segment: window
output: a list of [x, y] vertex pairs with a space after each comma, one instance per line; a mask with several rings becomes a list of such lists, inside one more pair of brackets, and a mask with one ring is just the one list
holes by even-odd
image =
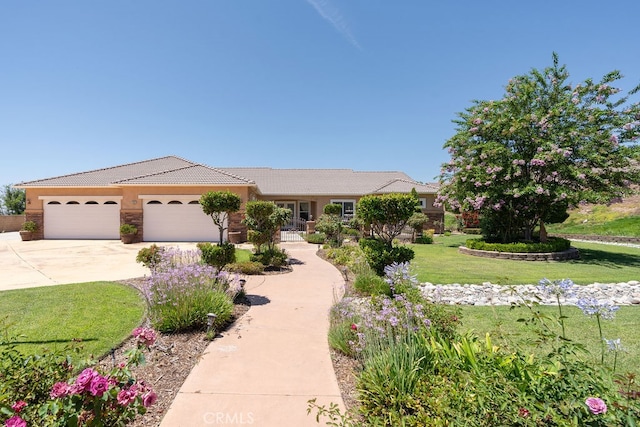
[[51, 201], [46, 204], [53, 205], [58, 205], [62, 204], [58, 201]]
[[103, 204], [108, 205], [114, 205], [118, 203], [114, 201], [113, 201], [107, 201]]
[[308, 202], [299, 202], [299, 217], [305, 220], [309, 220], [310, 216], [310, 203]]
[[167, 203], [171, 205], [172, 204], [176, 205], [174, 204], [182, 204], [182, 202], [177, 200], [173, 200]]
[[419, 198], [419, 205], [421, 209], [426, 209], [427, 205], [427, 199], [425, 198]]
[[99, 203], [95, 201], [88, 201], [84, 203], [87, 205], [98, 205]]
[[65, 204], [70, 205], [78, 205], [81, 204], [77, 201], [69, 201]]
[[355, 200], [348, 200], [337, 199], [329, 201], [332, 204], [337, 204], [341, 205], [341, 216], [345, 218], [352, 218], [355, 213], [355, 204], [356, 204]]
[[189, 201], [188, 204], [192, 205], [196, 205], [199, 204], [199, 201], [195, 200], [191, 200], [193, 201]]
[[160, 201], [156, 200], [152, 200], [146, 203], [149, 205], [156, 204], [163, 204]]

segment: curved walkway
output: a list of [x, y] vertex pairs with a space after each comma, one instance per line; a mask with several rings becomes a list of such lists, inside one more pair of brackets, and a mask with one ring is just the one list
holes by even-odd
[[344, 289], [344, 280], [337, 269], [315, 255], [317, 246], [306, 243], [283, 243], [282, 247], [286, 249], [294, 263], [292, 273], [279, 275], [249, 276], [245, 289], [252, 303], [250, 310], [229, 330], [211, 343], [182, 386], [162, 422], [163, 427], [230, 426], [242, 425], [290, 427], [317, 426], [314, 413], [307, 415], [307, 401], [315, 397], [322, 406], [334, 402], [344, 407], [330, 357], [327, 339], [329, 310]]

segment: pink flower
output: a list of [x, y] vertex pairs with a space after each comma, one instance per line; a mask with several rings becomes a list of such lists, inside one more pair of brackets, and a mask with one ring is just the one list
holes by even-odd
[[137, 387], [135, 384], [128, 389], [123, 389], [118, 393], [117, 398], [118, 403], [122, 406], [127, 406], [134, 401], [137, 396]]
[[601, 414], [603, 414], [607, 412], [607, 407], [605, 403], [602, 399], [598, 398], [590, 397], [591, 398], [587, 398], [585, 402], [591, 412], [596, 415]]
[[472, 127], [471, 129], [470, 127], [470, 132], [473, 133], [479, 132], [477, 131], [479, 130], [478, 127]]
[[528, 418], [530, 416], [530, 412], [528, 409], [524, 408], [520, 407], [522, 408], [519, 408], [519, 416], [524, 418]]
[[352, 323], [351, 326], [351, 330], [356, 331], [357, 331], [358, 328], [356, 324], [354, 323]]
[[15, 413], [18, 413], [22, 411], [27, 405], [26, 401], [20, 400], [16, 402], [11, 406], [11, 407]]
[[15, 415], [5, 421], [5, 427], [26, 427], [27, 425], [25, 421], [19, 416]]
[[53, 399], [64, 397], [70, 393], [70, 385], [64, 382], [58, 382], [53, 385], [53, 386], [50, 393], [50, 397]]
[[156, 333], [153, 329], [147, 328], [138, 327], [133, 330], [132, 335], [137, 339], [139, 343], [149, 346], [153, 345], [157, 337]]
[[107, 391], [109, 386], [109, 382], [107, 378], [101, 376], [97, 376], [93, 378], [93, 379], [90, 385], [90, 392], [93, 396], [97, 396], [99, 397], [103, 395]]
[[473, 120], [473, 124], [478, 125], [482, 123], [482, 119], [478, 118], [477, 118]]
[[85, 391], [89, 391], [92, 382], [95, 377], [99, 376], [98, 372], [90, 368], [86, 368], [80, 373], [75, 382], [75, 391], [78, 392]]
[[147, 391], [142, 397], [142, 403], [144, 407], [149, 407], [155, 403], [157, 399], [156, 393], [152, 390]]

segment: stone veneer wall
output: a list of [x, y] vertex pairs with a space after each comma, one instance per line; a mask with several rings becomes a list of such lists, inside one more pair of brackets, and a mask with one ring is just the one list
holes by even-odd
[[138, 232], [134, 238], [133, 243], [142, 242], [144, 238], [143, 211], [120, 211], [120, 224], [130, 224], [135, 226], [138, 230]]
[[25, 221], [31, 221], [35, 222], [38, 227], [37, 231], [33, 235], [33, 240], [40, 240], [44, 239], [44, 211], [37, 211], [35, 212], [29, 212], [25, 213]]
[[228, 225], [228, 232], [240, 232], [239, 242], [247, 242], [247, 229], [245, 225], [243, 225], [241, 221], [244, 219], [244, 210], [239, 212], [233, 213], [229, 216]]

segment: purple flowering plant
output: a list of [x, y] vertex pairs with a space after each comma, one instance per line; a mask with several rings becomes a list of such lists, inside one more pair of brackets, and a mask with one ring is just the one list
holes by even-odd
[[148, 304], [152, 325], [162, 332], [172, 332], [203, 327], [207, 325], [207, 312], [216, 314], [215, 328], [225, 323], [232, 314], [234, 298], [241, 292], [241, 283], [238, 275], [222, 271], [201, 261], [201, 250], [182, 250], [178, 248], [165, 248], [159, 255], [159, 260], [154, 265], [144, 287], [143, 292]]

